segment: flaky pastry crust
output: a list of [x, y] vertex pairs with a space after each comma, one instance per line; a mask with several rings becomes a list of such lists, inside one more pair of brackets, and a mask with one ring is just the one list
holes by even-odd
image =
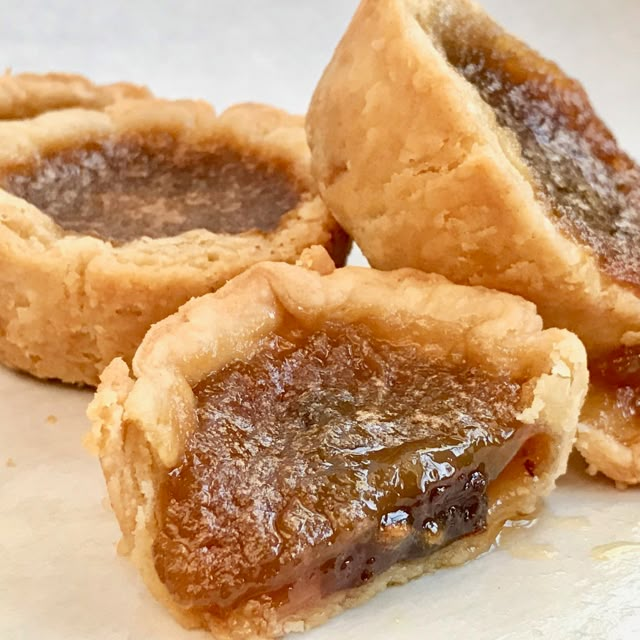
[[71, 108], [101, 109], [122, 99], [139, 99], [151, 97], [151, 92], [145, 87], [123, 82], [105, 85], [97, 85], [81, 75], [58, 73], [37, 74], [31, 73], [14, 74], [7, 72], [0, 76], [0, 120], [9, 120], [31, 118], [48, 111]]
[[283, 216], [275, 230], [268, 233], [253, 231], [232, 235], [216, 234], [206, 230], [191, 230], [176, 236], [156, 239], [142, 238], [116, 246], [101, 239], [65, 231], [48, 216], [24, 200], [0, 189], [0, 362], [39, 377], [95, 385], [100, 372], [117, 355], [129, 361], [149, 326], [172, 313], [189, 298], [213, 291], [251, 265], [264, 260], [295, 262], [305, 247], [322, 243], [339, 263], [344, 261], [350, 242], [314, 192], [302, 119], [267, 106], [249, 104], [233, 107], [218, 117], [205, 102], [150, 100], [124, 100], [101, 111], [76, 109], [51, 112], [30, 120], [0, 123], [0, 181], [16, 167], [27, 165], [51, 154], [102, 142], [170, 136], [178, 148], [205, 151], [225, 145], [264, 160], [285, 163], [295, 177], [301, 197], [297, 206]]
[[[101, 383], [88, 411], [93, 427], [89, 441], [99, 454], [112, 504], [123, 534], [120, 550], [130, 555], [153, 594], [186, 626], [209, 628], [217, 638], [271, 638], [316, 626], [332, 616], [367, 599], [391, 585], [403, 583], [426, 572], [463, 563], [489, 548], [505, 520], [533, 512], [540, 498], [553, 489], [556, 478], [565, 470], [587, 384], [586, 356], [582, 344], [572, 333], [557, 329], [544, 330], [532, 304], [507, 294], [452, 284], [442, 277], [407, 269], [391, 272], [354, 268], [332, 269], [325, 252], [305, 252], [300, 263], [319, 271], [268, 262], [251, 268], [215, 293], [190, 301], [172, 316], [152, 327], [135, 355], [131, 371], [121, 359], [114, 360], [102, 375]], [[526, 443], [527, 456], [534, 456], [539, 465], [536, 476], [531, 478], [519, 453], [489, 489], [490, 512], [487, 531], [460, 540], [424, 559], [398, 564], [360, 588], [335, 593], [307, 610], [283, 616], [276, 608], [251, 600], [222, 619], [180, 607], [156, 574], [151, 549], [159, 527], [156, 499], [162, 478], [179, 462], [187, 436], [196, 425], [194, 385], [229, 361], [250, 355], [257, 342], [292, 317], [307, 328], [317, 326], [328, 320], [349, 323], [365, 323], [388, 340], [413, 338], [433, 355], [462, 356], [472, 364], [526, 381], [520, 421], [533, 425], [535, 435]]]
[[[563, 326], [577, 333], [592, 356], [601, 356], [622, 344], [632, 345], [640, 343], [640, 300], [637, 289], [605, 274], [592, 250], [563, 235], [552, 221], [545, 203], [537, 196], [534, 178], [522, 158], [522, 148], [513, 133], [498, 124], [494, 110], [482, 100], [477, 90], [447, 61], [439, 41], [444, 30], [461, 27], [479, 39], [511, 53], [504, 57], [570, 92], [592, 131], [613, 139], [591, 108], [584, 90], [554, 65], [502, 30], [471, 0], [363, 0], [314, 94], [308, 117], [308, 135], [321, 195], [376, 269], [411, 267], [443, 274], [457, 283], [478, 284], [520, 295], [534, 302], [548, 326]], [[598, 470], [621, 482], [640, 482], [640, 452], [628, 448], [616, 426], [619, 417], [610, 414], [606, 432], [598, 421], [584, 421], [577, 444], [594, 472]]]

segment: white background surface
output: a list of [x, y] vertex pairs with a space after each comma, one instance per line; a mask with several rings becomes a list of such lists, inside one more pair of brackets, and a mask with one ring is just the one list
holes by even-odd
[[[147, 593], [128, 561], [115, 557], [118, 529], [103, 500], [105, 493], [97, 462], [85, 453], [79, 441], [86, 428], [84, 412], [90, 393], [39, 382], [0, 369], [0, 640], [199, 640], [207, 635], [181, 630]], [[0, 1], [0, 64], [18, 71], [68, 70], [85, 73], [97, 81], [129, 80], [148, 84], [159, 96], [207, 98], [220, 108], [241, 100], [267, 101], [294, 111], [304, 111], [315, 84], [356, 4], [354, 0], [220, 0], [75, 2]], [[309, 640], [352, 639], [474, 638], [479, 640], [640, 638], [640, 491], [617, 492], [605, 481], [587, 480], [577, 460], [533, 528], [510, 534], [500, 548], [461, 569], [443, 571], [387, 593], [306, 636]], [[597, 107], [630, 152], [640, 157], [640, 0], [486, 0], [485, 5], [511, 29], [555, 59], [586, 84]], [[54, 425], [46, 420], [49, 415], [59, 418]]]

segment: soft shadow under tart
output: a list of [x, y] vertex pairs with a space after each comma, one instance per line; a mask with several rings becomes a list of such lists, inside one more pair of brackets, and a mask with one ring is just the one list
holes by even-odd
[[507, 294], [452, 284], [441, 277], [410, 270], [387, 272], [354, 268], [335, 269], [327, 253], [319, 247], [304, 252], [299, 266], [263, 262], [237, 277], [219, 291], [192, 301], [148, 331], [130, 368], [118, 358], [106, 370], [88, 413], [93, 425], [90, 441], [99, 453], [111, 501], [123, 534], [120, 550], [130, 555], [152, 592], [184, 625], [208, 628], [220, 638], [272, 638], [311, 627], [387, 588], [438, 568], [463, 563], [489, 548], [504, 522], [532, 512], [565, 470], [587, 384], [585, 348], [573, 334], [557, 329], [544, 330], [532, 304]]
[[482, 285], [515, 293], [533, 301], [548, 326], [562, 326], [576, 332], [585, 344], [593, 364], [593, 384], [577, 442], [593, 473], [599, 470], [621, 483], [640, 483], [640, 388], [635, 371], [640, 367], [640, 167], [618, 147], [615, 138], [595, 113], [582, 86], [497, 25], [471, 0], [364, 0], [317, 88], [308, 117], [308, 134], [321, 195], [375, 268], [411, 267], [442, 273], [456, 282]]
[[149, 326], [172, 313], [189, 298], [213, 291], [251, 265], [264, 260], [295, 262], [306, 247], [317, 244], [325, 246], [337, 262], [343, 263], [349, 247], [348, 239], [315, 193], [302, 119], [264, 105], [236, 105], [218, 117], [205, 102], [149, 100], [124, 100], [101, 111], [74, 109], [51, 112], [30, 120], [0, 123], [0, 362], [40, 377], [94, 385], [102, 369], [117, 355], [129, 361]]
[[145, 87], [123, 82], [105, 85], [97, 85], [81, 75], [58, 73], [49, 73], [45, 74], [23, 73], [18, 74], [6, 73], [0, 76], [0, 120], [15, 120], [35, 117], [48, 111], [72, 108], [102, 109], [120, 100], [150, 98], [151, 92]]

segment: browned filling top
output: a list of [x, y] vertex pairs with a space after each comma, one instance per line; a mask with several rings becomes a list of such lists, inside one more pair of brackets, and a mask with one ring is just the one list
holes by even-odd
[[192, 229], [205, 229], [217, 233], [236, 234], [250, 230], [273, 231], [278, 225], [283, 214], [297, 206], [300, 196], [295, 181], [285, 166], [260, 160], [224, 147], [207, 152], [181, 149], [171, 146], [150, 147], [132, 143], [110, 143], [104, 145], [64, 152], [44, 159], [32, 170], [8, 175], [3, 181], [3, 188], [36, 206], [67, 231], [91, 235], [116, 243], [124, 243], [143, 237], [159, 238], [173, 236]]
[[196, 385], [198, 427], [188, 438], [182, 462], [166, 476], [159, 503], [160, 532], [154, 544], [155, 565], [161, 579], [180, 603], [221, 616], [251, 598], [296, 610], [335, 591], [360, 586], [398, 561], [426, 556], [454, 540], [485, 528], [487, 515], [487, 485], [498, 476], [531, 433], [516, 419], [521, 393], [520, 384], [465, 364], [429, 358], [413, 345], [396, 345], [378, 338], [367, 327], [331, 324], [312, 332], [292, 324], [263, 342], [247, 362], [234, 361]]
[[596, 115], [583, 88], [576, 82], [566, 77], [556, 65], [544, 60], [516, 39], [506, 34], [489, 20], [478, 22], [470, 18], [462, 24], [441, 26], [440, 40], [448, 60], [478, 91], [483, 100], [493, 108], [499, 123], [516, 134], [522, 148], [522, 154], [534, 177], [538, 193], [547, 204], [549, 214], [563, 232], [591, 249], [599, 260], [602, 269], [612, 278], [635, 285], [640, 285], [640, 252], [637, 245], [640, 232], [640, 167], [618, 147], [615, 138]]

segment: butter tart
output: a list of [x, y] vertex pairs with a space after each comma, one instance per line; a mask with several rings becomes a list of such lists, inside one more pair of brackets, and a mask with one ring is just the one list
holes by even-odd
[[93, 425], [90, 441], [99, 453], [112, 505], [122, 530], [121, 551], [130, 555], [151, 591], [186, 626], [208, 628], [218, 638], [272, 638], [311, 627], [391, 586], [445, 566], [461, 564], [488, 549], [505, 521], [531, 513], [565, 470], [587, 384], [586, 354], [578, 338], [564, 329], [544, 330], [532, 304], [509, 294], [451, 284], [442, 277], [407, 269], [388, 273], [350, 267], [336, 270], [324, 249], [307, 250], [297, 266], [269, 262], [252, 267], [216, 292], [191, 301], [149, 331], [133, 359], [132, 372], [120, 358], [108, 365], [88, 413]]
[[122, 99], [151, 98], [151, 92], [145, 87], [122, 82], [105, 85], [96, 85], [83, 76], [72, 74], [56, 73], [40, 74], [26, 73], [16, 74], [6, 73], [0, 76], [0, 120], [9, 120], [31, 118], [48, 111], [78, 107], [94, 109], [101, 109]]
[[315, 172], [325, 201], [376, 268], [412, 267], [440, 273], [461, 284], [477, 284], [518, 294], [534, 302], [547, 325], [565, 327], [577, 333], [588, 349], [593, 383], [576, 443], [594, 473], [599, 470], [621, 483], [638, 483], [640, 474], [640, 167], [618, 147], [616, 140], [595, 113], [582, 86], [497, 25], [476, 4], [467, 0], [364, 0], [317, 88], [309, 114], [308, 131]]
[[205, 102], [149, 100], [122, 100], [102, 111], [75, 109], [50, 112], [33, 119], [0, 123], [0, 362], [35, 375], [74, 383], [97, 384], [99, 372], [117, 355], [129, 360], [149, 327], [174, 311], [192, 297], [211, 292], [254, 263], [266, 260], [295, 262], [305, 247], [323, 243], [339, 263], [345, 259], [349, 241], [314, 191], [302, 119], [263, 105], [239, 105], [217, 116]]

